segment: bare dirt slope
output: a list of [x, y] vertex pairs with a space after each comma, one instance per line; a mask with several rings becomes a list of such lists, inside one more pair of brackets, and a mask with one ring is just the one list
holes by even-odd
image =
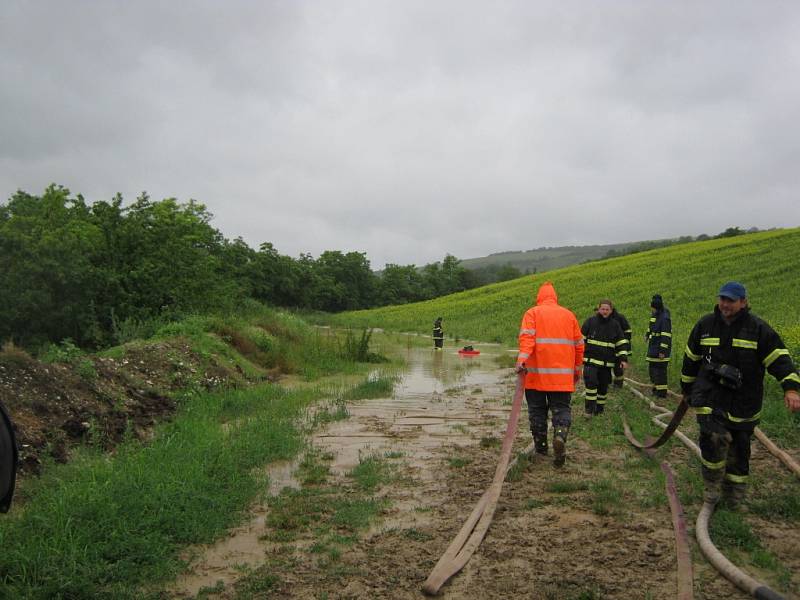
[[[330, 456], [333, 476], [327, 485], [346, 485], [346, 474], [367, 451], [389, 457], [396, 468], [395, 477], [379, 493], [389, 502], [377, 522], [333, 562], [312, 551], [315, 540], [311, 534], [283, 544], [273, 542], [263, 505], [255, 509], [253, 521], [213, 548], [203, 549], [189, 571], [169, 590], [172, 597], [259, 598], [422, 598], [421, 586], [493, 477], [513, 393], [514, 377], [485, 359], [480, 368], [468, 369], [462, 378], [439, 377], [436, 386], [405, 378], [392, 399], [351, 403], [350, 418], [317, 432], [312, 443]], [[592, 422], [582, 417], [580, 395], [573, 402], [575, 417], [565, 468], [554, 469], [551, 457], [522, 461], [506, 482], [491, 528], [470, 563], [441, 589], [442, 598], [673, 598], [677, 592], [674, 533], [662, 481], [639, 454], [617, 441], [618, 406], [612, 400], [607, 414]], [[763, 546], [792, 571], [790, 586], [798, 590], [800, 566], [797, 555], [800, 526], [775, 526], [752, 514], [747, 517]], [[717, 575], [693, 546], [695, 598], [748, 598]], [[686, 449], [676, 444], [659, 455], [678, 467], [696, 468]], [[754, 470], [778, 469], [778, 464], [754, 443]], [[521, 451], [530, 441], [524, 407], [514, 451]], [[691, 534], [699, 504], [685, 506]], [[597, 430], [607, 431], [607, 443], [599, 442]]]

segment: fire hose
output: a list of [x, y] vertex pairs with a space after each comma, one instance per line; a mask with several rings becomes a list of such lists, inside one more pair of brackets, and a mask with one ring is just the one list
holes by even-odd
[[[769, 452], [775, 456], [800, 479], [800, 464], [791, 456], [776, 445], [759, 427], [755, 427], [754, 432], [755, 436]], [[643, 383], [626, 377], [625, 381], [631, 384], [649, 388], [649, 384]], [[668, 394], [676, 398], [682, 398], [682, 396], [669, 389]]]
[[524, 373], [519, 373], [511, 410], [499, 460], [491, 486], [485, 491], [461, 529], [437, 563], [423, 584], [422, 591], [430, 595], [435, 595], [446, 581], [464, 567], [480, 544], [488, 529], [493, 517], [501, 491], [503, 482], [508, 470], [512, 447], [517, 431], [517, 426], [524, 394]]
[[[667, 461], [661, 461], [660, 467], [665, 476], [665, 484], [672, 520], [675, 538], [677, 565], [677, 599], [682, 600], [693, 600], [693, 571], [687, 526], [684, 511], [679, 499], [673, 470]], [[651, 407], [661, 410], [663, 412], [652, 420], [665, 429], [661, 436], [654, 442], [643, 444], [634, 437], [623, 414], [623, 425], [625, 434], [630, 443], [654, 458], [656, 448], [664, 444], [675, 431], [689, 406], [683, 401], [674, 414], [651, 403]], [[672, 419], [668, 425], [664, 423], [659, 419], [667, 415], [672, 415]], [[631, 388], [632, 393], [644, 398], [640, 392]]]
[[[708, 530], [708, 525], [716, 504], [705, 502], [698, 516], [695, 527], [695, 534], [701, 550], [706, 558], [719, 572], [740, 589], [756, 598], [763, 600], [783, 600], [784, 597], [767, 586], [751, 577], [728, 560], [716, 547], [710, 537]], [[668, 415], [673, 414], [673, 422], [675, 414], [649, 401], [650, 407], [664, 411], [652, 420], [662, 427], [669, 428], [659, 419]], [[680, 432], [675, 429], [672, 431], [700, 458], [700, 449]], [[637, 445], [628, 425], [623, 416], [623, 423], [626, 437], [637, 447], [647, 450], [656, 446]], [[643, 400], [647, 401], [646, 397], [639, 391], [629, 386], [630, 391]], [[680, 549], [679, 551], [679, 598], [684, 599], [680, 594], [681, 586]], [[639, 385], [647, 385], [627, 378], [626, 381]], [[668, 495], [670, 495], [669, 486], [670, 477], [668, 480]], [[673, 524], [675, 521], [675, 514], [673, 509]], [[668, 463], [662, 462], [663, 469]], [[680, 396], [674, 393], [670, 391], [673, 396]], [[672, 508], [672, 500], [670, 496], [670, 503]], [[682, 399], [682, 405], [686, 402]], [[676, 528], [676, 540], [678, 534]]]

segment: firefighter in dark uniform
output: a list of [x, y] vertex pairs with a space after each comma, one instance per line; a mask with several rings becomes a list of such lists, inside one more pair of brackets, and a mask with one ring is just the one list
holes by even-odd
[[682, 365], [681, 384], [684, 396], [695, 410], [700, 430], [699, 441], [706, 502], [716, 503], [722, 495], [731, 506], [735, 506], [744, 499], [749, 472], [750, 440], [760, 418], [763, 399], [763, 382], [765, 371], [777, 379], [783, 388], [786, 407], [792, 412], [800, 411], [800, 377], [789, 353], [778, 334], [762, 319], [750, 312], [745, 286], [737, 282], [728, 282], [721, 287], [714, 312], [701, 318], [691, 331]]
[[[627, 319], [623, 314], [618, 312], [615, 307], [612, 306], [611, 318], [617, 321], [622, 329], [623, 334], [627, 341], [627, 345], [624, 349], [626, 357], [630, 357], [632, 354], [632, 329]], [[615, 387], [622, 387], [624, 382], [624, 370], [619, 363], [614, 368], [614, 383]]]
[[434, 323], [433, 327], [433, 331], [434, 349], [441, 350], [443, 346], [444, 335], [442, 325], [442, 317], [437, 317]]
[[585, 342], [583, 375], [585, 388], [585, 412], [587, 416], [603, 414], [606, 401], [608, 388], [612, 380], [612, 370], [617, 367], [624, 369], [627, 365], [626, 354], [627, 341], [618, 322], [610, 317], [613, 307], [610, 301], [604, 299], [599, 302], [596, 314], [585, 321], [581, 329]]
[[668, 388], [667, 373], [671, 355], [672, 339], [671, 319], [669, 310], [665, 307], [661, 295], [655, 294], [650, 302], [651, 314], [648, 331], [645, 336], [647, 343], [646, 359], [648, 366], [650, 380], [653, 385], [653, 392], [656, 397], [666, 398]]

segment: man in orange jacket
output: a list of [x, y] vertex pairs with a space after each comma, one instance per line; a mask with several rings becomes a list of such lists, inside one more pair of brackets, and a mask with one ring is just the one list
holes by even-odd
[[527, 310], [523, 317], [519, 334], [519, 351], [516, 367], [518, 373], [526, 371], [525, 389], [531, 431], [533, 436], [536, 454], [546, 455], [548, 450], [547, 427], [548, 411], [552, 412], [554, 461], [556, 468], [565, 463], [567, 434], [571, 424], [571, 395], [580, 376], [584, 351], [583, 337], [576, 316], [570, 310], [558, 305], [556, 292], [551, 282], [545, 282], [539, 289], [535, 306]]

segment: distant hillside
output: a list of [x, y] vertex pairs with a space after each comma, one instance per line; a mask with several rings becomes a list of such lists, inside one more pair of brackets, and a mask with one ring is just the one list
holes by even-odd
[[461, 260], [461, 266], [471, 270], [478, 270], [491, 266], [501, 266], [510, 265], [524, 273], [537, 273], [560, 268], [604, 257], [610, 252], [620, 252], [629, 247], [636, 245], [640, 242], [631, 242], [605, 245], [545, 247], [524, 251], [509, 251], [492, 254], [488, 256]]

